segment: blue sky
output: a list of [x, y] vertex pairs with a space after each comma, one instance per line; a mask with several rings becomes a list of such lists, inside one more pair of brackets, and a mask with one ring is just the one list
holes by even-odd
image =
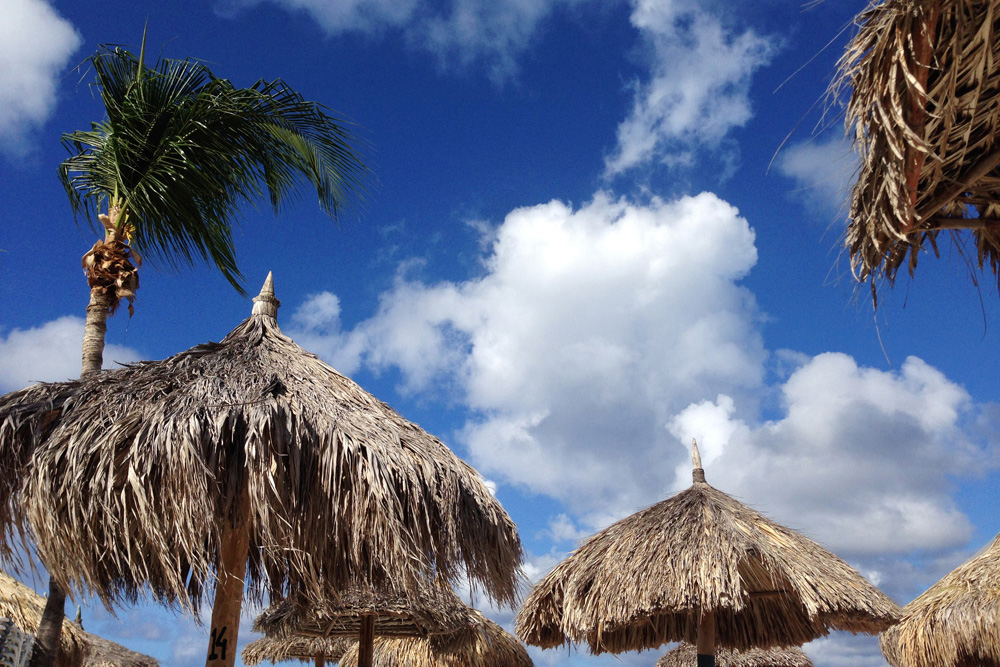
[[[1000, 532], [992, 506], [998, 484], [998, 301], [994, 278], [974, 273], [951, 243], [888, 291], [874, 314], [866, 286], [856, 286], [840, 246], [845, 195], [853, 167], [836, 106], [825, 111], [824, 90], [862, 0], [836, 2], [675, 0], [175, 0], [171, 2], [0, 0], [0, 392], [77, 375], [87, 288], [78, 262], [96, 238], [86, 224], [76, 225], [56, 175], [61, 135], [102, 119], [101, 106], [74, 68], [104, 42], [136, 47], [148, 18], [150, 49], [172, 58], [196, 57], [239, 86], [274, 77], [357, 122], [378, 181], [358, 214], [333, 224], [307, 195], [276, 217], [266, 206], [245, 211], [237, 235], [238, 260], [252, 292], [273, 270], [283, 331], [446, 442], [497, 486], [497, 494], [517, 523], [528, 551], [527, 572], [536, 579], [593, 531], [690, 485], [688, 442], [699, 439], [709, 482], [836, 551], [901, 603], [906, 603]], [[134, 318], [122, 312], [109, 323], [108, 360], [157, 359], [223, 336], [249, 313], [250, 303], [211, 270], [145, 265]], [[86, 628], [157, 657], [165, 665], [197, 665], [203, 658], [208, 630], [151, 605], [119, 610], [117, 619], [89, 603], [83, 614]], [[875, 638], [835, 635], [805, 647], [820, 666], [883, 665]], [[585, 651], [532, 651], [537, 666], [650, 665], [663, 651], [591, 658]], [[508, 624], [511, 610], [486, 610]]]

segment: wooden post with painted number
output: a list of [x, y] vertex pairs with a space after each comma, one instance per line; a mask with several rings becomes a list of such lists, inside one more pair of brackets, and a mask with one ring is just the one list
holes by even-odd
[[225, 522], [222, 532], [218, 580], [212, 614], [206, 667], [234, 667], [245, 577], [249, 546], [250, 529], [247, 486], [244, 480], [243, 489], [231, 520]]

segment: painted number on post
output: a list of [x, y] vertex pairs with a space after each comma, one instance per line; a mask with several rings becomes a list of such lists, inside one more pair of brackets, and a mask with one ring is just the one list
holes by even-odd
[[[228, 626], [224, 626], [220, 629], [212, 628], [210, 640], [211, 642], [210, 647], [211, 651], [208, 657], [209, 660], [225, 660], [228, 641], [228, 639], [224, 637]], [[217, 649], [220, 651], [217, 654]]]

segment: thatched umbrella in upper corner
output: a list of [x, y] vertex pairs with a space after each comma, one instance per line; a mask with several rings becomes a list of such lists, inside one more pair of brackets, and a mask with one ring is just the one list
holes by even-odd
[[255, 619], [253, 629], [275, 639], [296, 639], [302, 636], [320, 638], [340, 638], [357, 641], [360, 648], [360, 664], [364, 667], [371, 667], [374, 641], [376, 637], [398, 638], [440, 636], [448, 645], [462, 644], [476, 632], [471, 610], [445, 583], [430, 584], [422, 582], [414, 591], [405, 591], [356, 583], [341, 591], [328, 591], [327, 595], [319, 599], [298, 595], [273, 603]]
[[[472, 633], [465, 632], [460, 641], [455, 641], [446, 636], [395, 638], [376, 638], [371, 667], [462, 667], [477, 666], [502, 667], [533, 667], [533, 663], [524, 646], [520, 641], [477, 610], [471, 610]], [[354, 644], [343, 654], [337, 667], [364, 667], [360, 659], [360, 645]]]
[[[736, 651], [728, 649], [720, 649], [716, 656], [716, 664], [720, 667], [813, 667], [813, 663], [801, 648], [797, 647], [789, 648], [774, 648], [768, 649], [752, 648], [745, 651]], [[691, 667], [697, 664], [697, 648], [691, 644], [683, 643], [659, 659], [655, 667]]]
[[903, 608], [903, 619], [897, 624], [881, 634], [880, 641], [882, 651], [889, 663], [895, 667], [1000, 667], [1000, 536], [997, 536], [987, 548], [955, 569]]
[[746, 649], [800, 645], [836, 629], [875, 634], [898, 620], [900, 608], [846, 563], [811, 540], [768, 519], [707, 484], [695, 444], [693, 451], [694, 484], [687, 490], [624, 519], [589, 538], [536, 585], [517, 616], [517, 633], [525, 642], [548, 649], [568, 642], [586, 642], [593, 654], [651, 649], [669, 642], [684, 641], [697, 644], [700, 665], [712, 665], [716, 648]]
[[1000, 274], [1000, 144], [997, 140], [1000, 118], [1000, 0], [875, 0], [855, 19], [860, 28], [840, 60], [830, 96], [840, 98], [850, 91], [845, 120], [862, 162], [851, 196], [846, 242], [855, 274], [861, 280], [883, 276], [892, 284], [901, 265], [913, 272], [921, 251], [930, 248], [937, 254], [940, 232], [950, 232], [960, 245], [964, 234], [971, 234], [974, 248], [967, 248], [968, 257]]
[[208, 664], [232, 666], [244, 583], [254, 599], [344, 587], [354, 581], [380, 582], [405, 590], [434, 573], [450, 582], [467, 576], [491, 598], [509, 605], [515, 601], [522, 550], [515, 525], [477, 473], [440, 442], [283, 335], [276, 322], [277, 304], [269, 275], [250, 316], [219, 343], [203, 344], [162, 361], [141, 363], [69, 382], [41, 384], [0, 397], [0, 534], [31, 536], [48, 571], [68, 590], [90, 590], [108, 604], [149, 593], [160, 601], [194, 608], [215, 588]]

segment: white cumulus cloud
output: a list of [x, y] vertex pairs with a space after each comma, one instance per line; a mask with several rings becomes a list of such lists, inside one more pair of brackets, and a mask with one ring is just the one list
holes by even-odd
[[[4, 335], [0, 334], [0, 392], [12, 391], [40, 381], [61, 381], [79, 377], [81, 366], [81, 349], [84, 327], [84, 319], [73, 316], [65, 316], [36, 327], [27, 329], [12, 329]], [[139, 356], [134, 349], [118, 345], [108, 344], [104, 352], [104, 368], [115, 367], [118, 362], [125, 363], [139, 360]]]
[[39, 126], [49, 117], [56, 103], [58, 81], [69, 63], [69, 58], [81, 45], [82, 39], [75, 27], [59, 15], [46, 0], [5, 0], [0, 28], [0, 150], [15, 155], [23, 154], [27, 148], [30, 130]]
[[851, 149], [849, 140], [839, 134], [833, 133], [826, 137], [818, 137], [808, 141], [794, 143], [786, 147], [778, 154], [776, 164], [778, 172], [790, 178], [797, 184], [796, 195], [807, 203], [838, 213], [845, 213], [852, 180], [856, 175], [857, 155]]

